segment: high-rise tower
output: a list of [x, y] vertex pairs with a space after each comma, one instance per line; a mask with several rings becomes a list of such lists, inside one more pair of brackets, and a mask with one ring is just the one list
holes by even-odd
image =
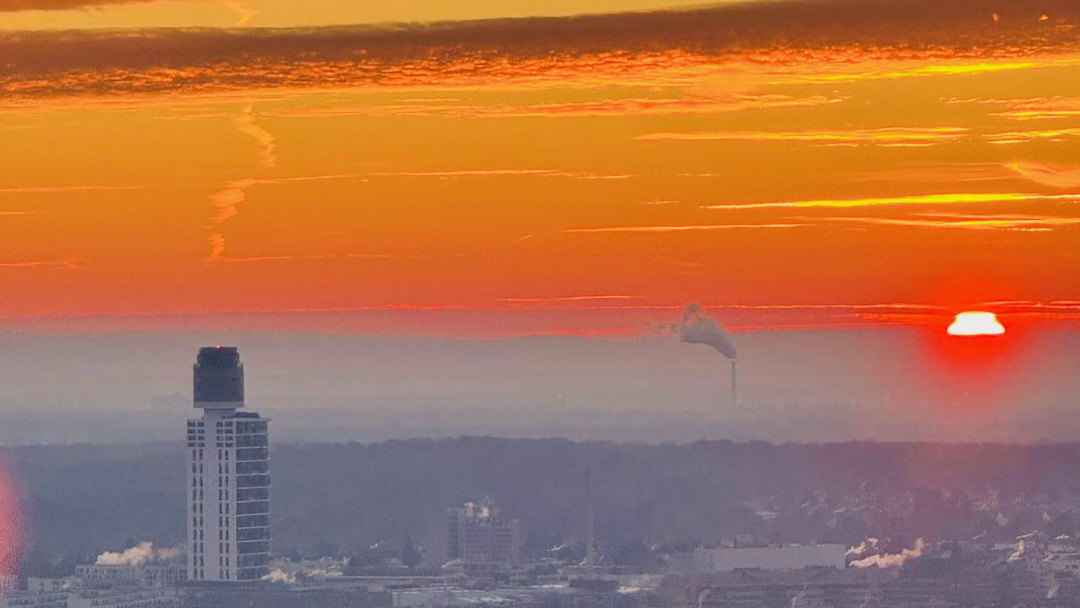
[[194, 406], [203, 410], [202, 418], [188, 420], [187, 430], [188, 464], [188, 543], [187, 578], [191, 581], [234, 581], [257, 580], [268, 574], [270, 543], [270, 480], [268, 446], [268, 420], [257, 413], [238, 410], [244, 407], [244, 374], [237, 347], [217, 347], [200, 348], [194, 368]]

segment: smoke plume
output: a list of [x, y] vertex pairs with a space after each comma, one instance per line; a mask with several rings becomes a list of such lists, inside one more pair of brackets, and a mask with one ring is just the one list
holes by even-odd
[[120, 552], [104, 552], [97, 557], [95, 565], [119, 565], [140, 566], [149, 562], [170, 560], [178, 558], [182, 551], [177, 548], [171, 548], [155, 549], [152, 542], [144, 541], [135, 546]]
[[915, 542], [915, 547], [908, 549], [903, 549], [900, 553], [894, 554], [880, 554], [872, 555], [862, 559], [852, 561], [849, 565], [856, 568], [866, 568], [873, 567], [884, 568], [899, 567], [904, 565], [908, 560], [920, 557], [924, 554], [926, 544], [924, 539], [920, 538]]
[[711, 346], [727, 358], [734, 360], [737, 356], [737, 351], [734, 343], [729, 333], [713, 318], [705, 315], [700, 304], [692, 303], [684, 310], [681, 323], [678, 328], [681, 342], [699, 344], [705, 344]]

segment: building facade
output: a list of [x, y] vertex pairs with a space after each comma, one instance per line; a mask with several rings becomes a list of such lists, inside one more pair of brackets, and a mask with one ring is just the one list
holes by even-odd
[[520, 562], [520, 549], [522, 537], [519, 521], [505, 516], [494, 507], [488, 504], [468, 502], [463, 507], [447, 509], [448, 539], [447, 554], [450, 560], [460, 560], [466, 563], [488, 563], [508, 565], [514, 565]]
[[243, 366], [236, 347], [218, 347], [201, 348], [194, 366], [194, 406], [204, 411], [202, 417], [188, 420], [187, 431], [188, 465], [188, 538], [187, 575], [188, 581], [234, 581], [257, 580], [268, 574], [270, 551], [270, 480], [268, 442], [268, 420], [255, 412], [239, 411], [245, 406]]

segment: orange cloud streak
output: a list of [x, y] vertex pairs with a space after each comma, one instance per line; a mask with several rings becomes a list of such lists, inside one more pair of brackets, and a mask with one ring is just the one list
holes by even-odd
[[1028, 180], [1043, 185], [1060, 189], [1075, 189], [1080, 188], [1080, 167], [1069, 167], [1045, 163], [1039, 163], [1028, 161], [1016, 161], [1003, 165], [1009, 169]]
[[1049, 195], [1014, 193], [941, 193], [936, 194], [890, 197], [850, 199], [830, 199], [761, 203], [744, 203], [722, 204], [703, 206], [702, 209], [718, 210], [789, 208], [838, 208], [906, 205], [939, 205], [1036, 201], [1076, 201], [1080, 195]]
[[568, 233], [668, 233], [696, 231], [738, 230], [749, 229], [785, 229], [809, 226], [812, 224], [802, 223], [770, 223], [766, 224], [721, 224], [699, 225], [649, 226], [621, 226], [567, 229], [562, 232]]
[[912, 218], [833, 217], [826, 218], [826, 221], [835, 222], [857, 223], [874, 225], [948, 229], [988, 230], [1048, 231], [1058, 227], [1080, 226], [1080, 218], [1070, 218], [1013, 214], [991, 215], [977, 215], [945, 214], [920, 214]]
[[635, 139], [649, 141], [730, 141], [753, 142], [806, 142], [824, 145], [842, 145], [875, 144], [887, 146], [925, 145], [957, 141], [970, 134], [967, 128], [939, 127], [922, 128], [908, 127], [894, 127], [892, 128], [841, 130], [835, 131], [816, 130], [767, 132], [763, 131], [693, 132], [662, 132], [639, 135]]

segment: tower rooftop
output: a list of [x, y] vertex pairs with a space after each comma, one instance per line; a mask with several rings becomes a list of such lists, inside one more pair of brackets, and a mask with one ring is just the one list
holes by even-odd
[[194, 404], [196, 408], [211, 409], [236, 409], [244, 406], [244, 377], [243, 368], [237, 347], [229, 346], [204, 347], [199, 350], [194, 368]]

